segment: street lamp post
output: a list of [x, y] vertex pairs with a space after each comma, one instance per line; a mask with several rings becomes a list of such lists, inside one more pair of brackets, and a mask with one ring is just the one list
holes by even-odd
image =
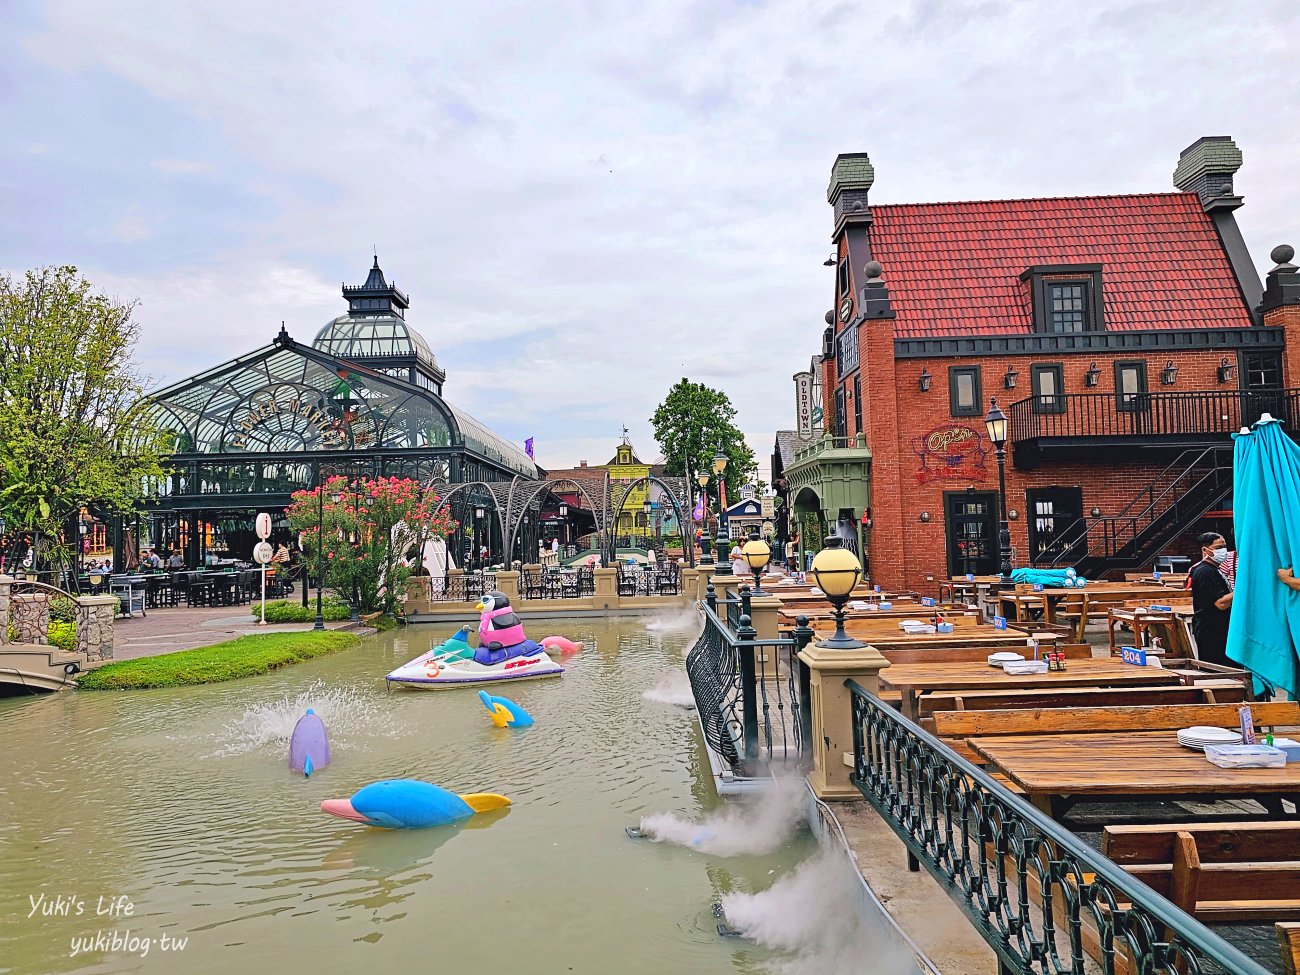
[[754, 578], [754, 585], [751, 595], [767, 595], [761, 591], [760, 579], [763, 571], [771, 561], [771, 550], [767, 543], [760, 538], [757, 528], [751, 528], [748, 539], [742, 548], [742, 554]]
[[485, 566], [485, 560], [482, 553], [481, 534], [481, 529], [480, 525], [485, 513], [485, 509], [481, 506], [476, 506], [474, 510], [475, 519], [474, 532], [474, 554], [478, 570], [482, 572]]
[[696, 479], [700, 488], [701, 498], [701, 510], [703, 514], [703, 521], [701, 531], [701, 565], [711, 565], [713, 561], [711, 551], [711, 543], [707, 533], [708, 496], [707, 489], [710, 475], [706, 472], [701, 472]]
[[989, 439], [995, 448], [999, 474], [999, 492], [1000, 514], [999, 537], [1000, 572], [999, 589], [1010, 590], [1014, 588], [1011, 576], [1011, 547], [1005, 485], [1005, 446], [1007, 438], [1007, 419], [993, 398], [985, 420]]
[[716, 542], [718, 568], [716, 574], [720, 576], [729, 576], [734, 574], [729, 558], [724, 557], [729, 545], [726, 521], [726, 498], [724, 474], [728, 461], [720, 443], [713, 459], [713, 472], [718, 477], [719, 499], [719, 521]]
[[809, 570], [815, 584], [832, 604], [836, 626], [836, 631], [831, 638], [819, 642], [816, 646], [835, 649], [855, 649], [863, 647], [863, 643], [848, 636], [844, 627], [844, 604], [862, 577], [862, 567], [852, 552], [842, 547], [842, 539], [838, 536], [831, 536], [825, 540], [825, 546], [813, 560]]

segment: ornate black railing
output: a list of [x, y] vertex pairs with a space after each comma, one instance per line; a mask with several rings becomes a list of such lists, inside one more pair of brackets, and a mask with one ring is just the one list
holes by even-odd
[[1034, 396], [1012, 403], [1008, 409], [1011, 442], [1016, 443], [1056, 438], [1227, 438], [1230, 434], [1257, 421], [1265, 411], [1290, 424], [1300, 403], [1300, 389], [1246, 390], [1221, 389], [1174, 392], [1147, 392], [1123, 395], [1111, 393], [1064, 394], [1051, 397]]
[[808, 671], [796, 654], [813, 637], [805, 618], [799, 618], [793, 639], [759, 640], [751, 625], [748, 588], [733, 602], [740, 610], [734, 630], [718, 613], [718, 599], [711, 584], [703, 610], [705, 618], [704, 630], [687, 657], [686, 667], [707, 744], [738, 774], [747, 777], [763, 774], [774, 765], [799, 765], [807, 754], [811, 723]]
[[1131, 973], [1137, 975], [1190, 975], [1221, 970], [1239, 975], [1268, 975], [1265, 969], [919, 727], [854, 682], [849, 682], [853, 697], [854, 782], [908, 848], [909, 852], [946, 890], [999, 957], [1000, 972], [1046, 975]]

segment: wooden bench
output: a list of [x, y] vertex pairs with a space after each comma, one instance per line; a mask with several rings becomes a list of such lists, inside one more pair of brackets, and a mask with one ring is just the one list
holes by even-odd
[[1262, 822], [1245, 824], [1212, 823], [1105, 826], [1103, 836], [1102, 853], [1189, 914], [1207, 922], [1256, 922], [1300, 919], [1300, 822]]
[[1245, 701], [1245, 688], [1239, 684], [1233, 683], [1225, 687], [1179, 686], [1161, 687], [1065, 688], [1050, 690], [1031, 689], [994, 691], [938, 692], [922, 695], [918, 702], [918, 714], [923, 720], [945, 711], [1047, 708], [1109, 707], [1239, 703]]
[[[977, 763], [984, 762], [966, 743], [967, 738], [983, 737], [1138, 731], [1170, 731], [1193, 726], [1238, 727], [1238, 704], [1181, 704], [1176, 705], [941, 711], [933, 713], [935, 733], [961, 755]], [[1250, 703], [1255, 728], [1300, 725], [1300, 703], [1294, 702]]]

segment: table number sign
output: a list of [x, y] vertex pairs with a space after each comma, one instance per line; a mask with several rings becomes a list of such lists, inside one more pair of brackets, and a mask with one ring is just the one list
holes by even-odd
[[995, 616], [992, 621], [995, 629], [1004, 630], [1007, 628], [1007, 621], [1005, 617], [1001, 616]]
[[1042, 592], [1044, 589], [1044, 585], [1041, 583], [1034, 583], [1031, 591], [1038, 592]]
[[967, 573], [965, 577], [967, 582], [973, 582], [975, 578], [974, 573]]
[[1158, 570], [1154, 570], [1153, 573], [1153, 579], [1156, 581], [1160, 581], [1162, 577], [1162, 573]]
[[1153, 604], [1148, 607], [1150, 611], [1155, 612], [1166, 612], [1164, 613], [1172, 612], [1172, 606], [1166, 605]]
[[1137, 666], [1147, 666], [1147, 655], [1145, 651], [1141, 649], [1132, 647], [1121, 647], [1121, 660], [1125, 663]]

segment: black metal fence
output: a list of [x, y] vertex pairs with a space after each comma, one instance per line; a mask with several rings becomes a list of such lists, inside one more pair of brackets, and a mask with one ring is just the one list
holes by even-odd
[[[808, 754], [811, 720], [808, 671], [796, 654], [812, 637], [806, 618], [800, 617], [792, 639], [759, 640], [751, 625], [749, 589], [742, 589], [738, 599], [719, 600], [711, 584], [703, 610], [705, 618], [704, 630], [687, 657], [687, 670], [704, 734], [711, 749], [724, 760], [739, 777], [763, 775], [774, 766], [801, 766]], [[728, 617], [737, 620], [734, 629], [718, 612], [720, 601]]]
[[1082, 975], [1086, 972], [1179, 975], [1221, 971], [1242, 975], [1266, 975], [1267, 970], [1169, 902], [856, 683], [851, 682], [854, 726], [854, 783], [906, 845], [910, 855], [942, 885], [998, 955], [1000, 972]]
[[1049, 397], [1034, 396], [1012, 403], [1008, 409], [1011, 442], [1018, 443], [1045, 438], [1129, 437], [1148, 438], [1185, 438], [1193, 436], [1226, 436], [1254, 423], [1266, 412], [1286, 422], [1289, 430], [1300, 401], [1300, 389], [1222, 390], [1168, 392], [1062, 394]]

